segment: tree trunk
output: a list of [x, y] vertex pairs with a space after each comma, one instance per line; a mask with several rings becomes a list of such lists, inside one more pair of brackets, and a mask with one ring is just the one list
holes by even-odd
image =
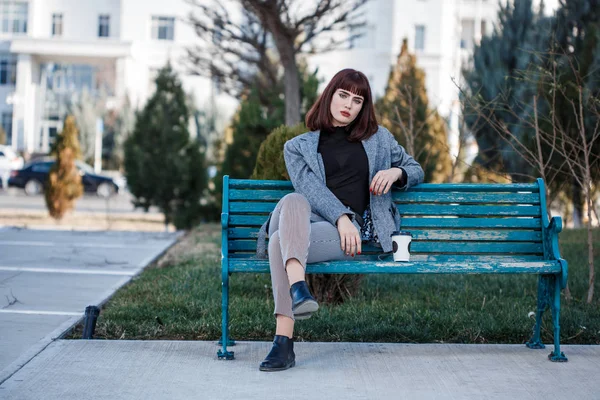
[[364, 275], [352, 274], [311, 274], [306, 276], [306, 280], [311, 292], [318, 302], [330, 304], [340, 304], [357, 293]]
[[582, 219], [582, 211], [583, 211], [581, 195], [582, 189], [575, 179], [573, 179], [572, 191], [573, 197], [573, 228], [580, 228], [583, 226]]
[[[588, 255], [589, 279], [589, 284], [587, 298], [587, 303], [590, 304], [592, 303], [594, 294], [595, 278], [594, 255], [593, 243], [592, 218], [592, 212], [593, 204], [591, 192], [590, 187], [588, 186], [585, 193], [586, 197], [587, 211], [588, 218], [587, 225], [587, 233]], [[591, 182], [591, 176], [590, 179]]]
[[285, 124], [291, 127], [301, 122], [300, 88], [299, 71], [294, 57], [292, 62], [284, 63], [285, 73], [284, 72], [285, 95]]
[[295, 36], [287, 31], [285, 26], [280, 19], [280, 15], [272, 10], [268, 10], [272, 12], [259, 13], [259, 16], [272, 35], [284, 70], [285, 102], [285, 124], [288, 126], [294, 126], [300, 122], [300, 80], [298, 68], [295, 56], [296, 55], [294, 41]]

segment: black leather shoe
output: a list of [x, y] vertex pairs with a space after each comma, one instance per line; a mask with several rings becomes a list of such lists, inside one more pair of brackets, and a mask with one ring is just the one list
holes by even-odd
[[287, 336], [275, 335], [273, 342], [273, 346], [271, 350], [259, 367], [260, 371], [269, 371], [267, 372], [285, 370], [294, 366], [295, 366], [295, 355], [293, 349], [293, 339], [288, 338]]
[[296, 320], [300, 320], [310, 318], [312, 314], [317, 311], [319, 307], [317, 302], [310, 292], [306, 281], [300, 281], [293, 284], [290, 289], [290, 293], [292, 298], [292, 311]]

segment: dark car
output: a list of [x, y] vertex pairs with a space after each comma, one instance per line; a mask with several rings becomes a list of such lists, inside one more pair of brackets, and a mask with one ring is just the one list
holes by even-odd
[[[24, 188], [26, 195], [34, 195], [42, 193], [47, 183], [50, 169], [55, 161], [53, 160], [37, 160], [29, 163], [19, 170], [12, 171], [8, 183], [8, 187]], [[119, 187], [111, 177], [95, 174], [92, 167], [80, 161], [76, 161], [76, 165], [81, 175], [84, 191], [90, 193], [95, 193], [101, 197], [108, 197], [119, 192]]]

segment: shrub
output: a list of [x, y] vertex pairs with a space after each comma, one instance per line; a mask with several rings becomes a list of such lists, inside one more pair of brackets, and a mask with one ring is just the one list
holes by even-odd
[[64, 128], [62, 132], [58, 135], [52, 149], [51, 154], [56, 157], [56, 161], [50, 169], [48, 180], [45, 191], [45, 197], [46, 203], [50, 216], [58, 220], [62, 218], [66, 212], [74, 207], [75, 200], [83, 194], [83, 186], [81, 182], [81, 177], [75, 163], [76, 159], [81, 157], [78, 135], [75, 120], [73, 116], [69, 116], [65, 121]]
[[290, 127], [283, 125], [277, 128], [270, 133], [260, 146], [254, 170], [251, 177], [253, 179], [282, 180], [290, 180], [289, 176], [286, 169], [283, 154], [283, 149], [285, 142], [303, 133], [308, 131], [302, 122], [296, 126]]

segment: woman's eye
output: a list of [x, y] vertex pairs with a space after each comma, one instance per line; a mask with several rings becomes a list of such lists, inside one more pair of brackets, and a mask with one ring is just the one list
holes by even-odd
[[338, 95], [342, 98], [346, 98], [348, 96], [346, 94], [342, 93], [341, 93]]
[[355, 100], [355, 103], [359, 105], [362, 103], [360, 100]]

